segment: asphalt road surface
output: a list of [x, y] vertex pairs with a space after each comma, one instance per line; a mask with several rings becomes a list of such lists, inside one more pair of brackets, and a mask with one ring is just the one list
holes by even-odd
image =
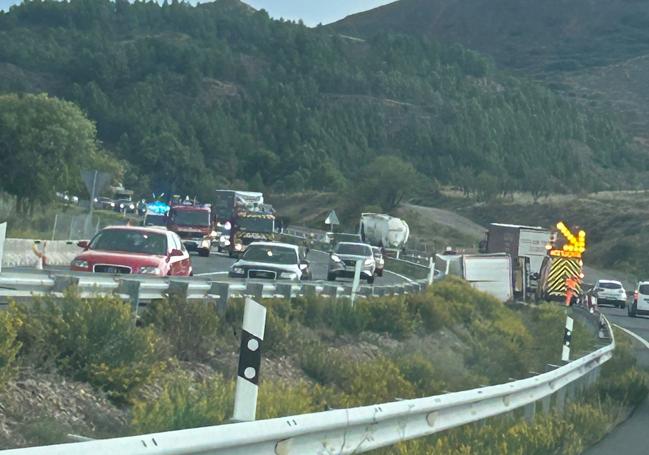
[[[595, 446], [583, 453], [587, 455], [609, 455], [613, 454], [636, 455], [645, 455], [649, 453], [649, 400], [645, 400], [635, 411], [632, 416], [618, 427]], [[610, 322], [630, 330], [649, 342], [649, 317], [641, 316], [634, 318], [628, 317], [625, 309], [618, 309], [607, 307], [600, 307], [601, 311], [606, 315]], [[649, 350], [639, 342], [634, 341], [634, 349], [640, 365], [649, 368]]]

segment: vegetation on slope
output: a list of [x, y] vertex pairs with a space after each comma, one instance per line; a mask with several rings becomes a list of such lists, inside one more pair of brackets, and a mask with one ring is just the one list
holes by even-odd
[[[423, 38], [385, 34], [365, 40], [350, 40], [324, 29], [309, 29], [299, 24], [271, 20], [264, 11], [255, 12], [235, 1], [223, 0], [194, 7], [180, 2], [165, 3], [98, 0], [47, 1], [28, 1], [0, 16], [0, 91], [48, 93], [77, 103], [97, 124], [98, 136], [114, 157], [126, 163], [126, 184], [144, 193], [168, 191], [207, 195], [217, 186], [236, 184], [256, 189], [299, 190], [303, 188], [341, 190], [375, 157], [388, 153], [413, 164], [426, 179], [456, 183], [471, 191], [486, 187], [502, 191], [548, 186], [559, 190], [620, 185], [615, 176], [625, 170], [643, 171], [641, 167], [629, 165], [636, 157], [626, 138], [608, 118], [577, 109], [537, 84], [496, 71], [486, 59], [459, 46], [444, 45]], [[0, 154], [14, 153], [11, 148], [3, 147]]]
[[[458, 279], [448, 278], [424, 294], [360, 300], [352, 308], [347, 301], [333, 301], [323, 298], [297, 298], [290, 301], [270, 300], [264, 302], [268, 310], [259, 409], [259, 418], [263, 418], [369, 404], [401, 398], [414, 398], [508, 381], [510, 377], [525, 377], [559, 360], [565, 315], [563, 309], [551, 305], [509, 308]], [[230, 417], [243, 302], [235, 299], [221, 318], [213, 305], [198, 301], [187, 302], [174, 297], [155, 303], [142, 315], [141, 326], [136, 328], [129, 306], [116, 299], [84, 300], [69, 291], [63, 299], [47, 298], [32, 306], [11, 307], [0, 320], [0, 329], [7, 340], [0, 348], [0, 386], [8, 385], [17, 368], [59, 373], [72, 380], [86, 381], [132, 413], [131, 429], [119, 426], [111, 434], [168, 430], [223, 423]], [[573, 406], [569, 415], [584, 415], [596, 422], [610, 422], [625, 406], [642, 398], [646, 393], [645, 378], [632, 370], [632, 357], [623, 355], [611, 381], [600, 383], [602, 406], [590, 401], [586, 408]], [[69, 428], [50, 420], [25, 421], [22, 416], [17, 431], [32, 428], [21, 436], [29, 443], [59, 442]], [[573, 354], [591, 351], [594, 341], [592, 332], [577, 324], [573, 339]], [[471, 433], [478, 430], [465, 429], [467, 441], [499, 441], [494, 433]], [[572, 424], [566, 419], [564, 431], [547, 436], [553, 444], [563, 444]], [[419, 446], [434, 447], [443, 439], [431, 439], [394, 449], [402, 452]], [[494, 421], [494, 432], [512, 423]], [[451, 432], [444, 444], [452, 444], [457, 434]], [[9, 417], [20, 410], [9, 407], [4, 412]], [[75, 430], [93, 437], [92, 428]], [[0, 435], [0, 445], [12, 445]]]

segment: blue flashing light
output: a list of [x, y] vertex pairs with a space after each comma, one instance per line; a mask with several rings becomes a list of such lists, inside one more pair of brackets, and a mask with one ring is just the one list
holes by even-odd
[[154, 201], [156, 202], [148, 203], [146, 205], [148, 213], [160, 215], [167, 215], [170, 209], [170, 206], [161, 201]]

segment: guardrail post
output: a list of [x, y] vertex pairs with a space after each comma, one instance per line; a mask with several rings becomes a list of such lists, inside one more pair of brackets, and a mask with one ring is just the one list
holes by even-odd
[[118, 286], [114, 293], [127, 296], [132, 308], [132, 310], [136, 317], [137, 318], [139, 307], [139, 303], [140, 299], [139, 296], [140, 282], [136, 280], [132, 280], [120, 279], [118, 282]]
[[381, 297], [385, 295], [385, 287], [381, 286], [380, 287], [374, 286], [373, 289], [373, 295], [376, 296]]
[[532, 402], [524, 407], [524, 418], [528, 421], [530, 422], [534, 420], [536, 411], [536, 402]]
[[68, 288], [78, 286], [79, 281], [79, 277], [69, 276], [54, 276], [54, 285], [52, 289], [52, 293], [64, 293]]
[[566, 388], [564, 387], [560, 389], [559, 389], [556, 394], [556, 401], [555, 405], [556, 409], [560, 411], [562, 413], [565, 407], [566, 397]]
[[256, 417], [256, 412], [259, 378], [261, 363], [261, 349], [264, 336], [266, 316], [266, 308], [247, 297], [245, 303], [241, 338], [239, 362], [235, 393], [234, 410], [232, 420], [236, 422], [254, 421]]
[[259, 300], [263, 298], [263, 283], [247, 283], [246, 288], [246, 294], [255, 298]]
[[338, 296], [338, 286], [334, 284], [335, 285], [331, 285], [325, 284], [327, 285], [323, 285], [323, 290], [322, 295], [325, 296], [332, 297], [330, 298], [336, 299]]
[[230, 292], [229, 283], [225, 282], [210, 282], [210, 289], [207, 295], [210, 296], [218, 296], [216, 308], [219, 315], [224, 315], [226, 311], [227, 307], [227, 303], [230, 296]]
[[542, 413], [546, 415], [550, 413], [551, 405], [552, 395], [547, 396], [541, 400], [541, 409]]
[[285, 284], [277, 284], [276, 287], [276, 293], [283, 296], [284, 299], [290, 300], [292, 297], [292, 284], [287, 284], [283, 283]]
[[315, 297], [317, 293], [317, 288], [315, 284], [302, 284], [302, 291], [304, 296], [307, 297]]
[[176, 281], [172, 280], [169, 284], [167, 291], [167, 295], [170, 297], [175, 297], [183, 299], [187, 299], [188, 293], [188, 289], [189, 283], [182, 281]]
[[7, 224], [5, 221], [4, 223], [0, 223], [0, 274], [2, 270], [2, 265], [4, 250], [4, 245], [6, 237], [6, 232]]
[[362, 270], [363, 264], [363, 260], [357, 260], [355, 266], [355, 272], [353, 280], [351, 294], [351, 298], [352, 306], [354, 305], [355, 297], [360, 285], [360, 277]]

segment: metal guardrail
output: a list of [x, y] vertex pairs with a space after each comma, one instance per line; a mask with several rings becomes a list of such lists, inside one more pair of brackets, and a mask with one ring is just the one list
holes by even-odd
[[612, 357], [615, 346], [612, 329], [606, 320], [611, 338], [610, 344], [552, 371], [525, 379], [502, 384], [418, 399], [413, 399], [375, 405], [241, 423], [128, 437], [6, 451], [6, 455], [111, 455], [115, 454], [134, 455], [187, 455], [191, 454], [232, 455], [347, 454], [364, 452], [432, 434], [511, 411], [526, 406], [533, 406], [541, 399], [543, 409], [549, 409], [551, 396], [555, 394], [557, 406], [563, 406], [567, 394], [575, 391], [574, 385], [590, 385], [595, 381], [600, 366]]
[[[258, 280], [230, 281], [218, 281], [195, 277], [182, 278], [178, 277], [165, 278], [130, 275], [104, 276], [89, 273], [46, 271], [32, 271], [28, 272], [0, 272], [0, 302], [15, 299], [21, 299], [51, 294], [57, 295], [72, 285], [77, 286], [82, 297], [88, 297], [104, 295], [116, 295], [126, 300], [136, 301], [147, 301], [165, 298], [168, 293], [181, 292], [189, 299], [211, 299], [226, 302], [229, 297], [274, 298], [288, 298], [305, 295], [324, 295], [334, 298], [351, 296], [351, 285], [343, 286], [325, 281], [287, 282], [273, 282]], [[427, 287], [426, 279], [397, 285], [381, 286], [360, 285], [358, 296], [363, 297], [379, 296], [421, 292]]]

